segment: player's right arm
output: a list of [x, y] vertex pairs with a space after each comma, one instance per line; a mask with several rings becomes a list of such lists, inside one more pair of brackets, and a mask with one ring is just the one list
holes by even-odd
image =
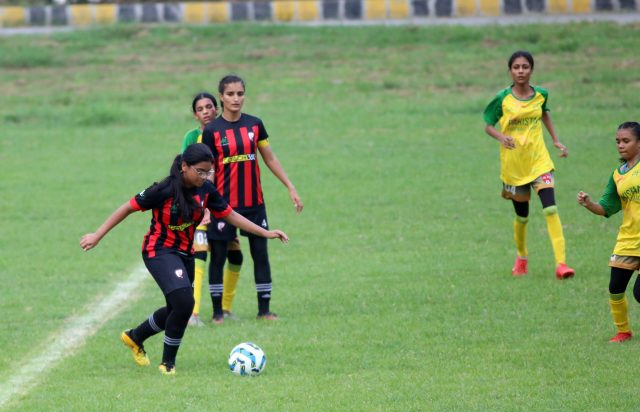
[[582, 191], [579, 192], [577, 198], [578, 203], [593, 213], [600, 216], [609, 217], [615, 214], [621, 210], [621, 202], [612, 174], [602, 196], [597, 203], [592, 201], [589, 194]]
[[485, 132], [490, 136], [497, 140], [501, 145], [507, 149], [515, 149], [515, 144], [513, 138], [510, 136], [505, 135], [497, 130], [494, 126], [487, 124], [485, 127]]
[[605, 212], [603, 206], [598, 203], [592, 201], [589, 194], [585, 192], [580, 191], [577, 196], [578, 203], [594, 214], [602, 216], [605, 216]]
[[496, 95], [492, 101], [488, 104], [483, 113], [483, 117], [485, 122], [485, 132], [490, 136], [498, 141], [501, 145], [507, 149], [515, 149], [515, 143], [512, 137], [504, 134], [497, 130], [494, 126], [500, 119], [503, 115], [502, 106], [502, 102], [506, 91], [503, 90]]
[[112, 213], [100, 227], [93, 233], [86, 234], [81, 238], [80, 243], [81, 248], [85, 251], [87, 251], [97, 246], [100, 241], [110, 230], [116, 226], [132, 213], [136, 211], [130, 201], [127, 201]]

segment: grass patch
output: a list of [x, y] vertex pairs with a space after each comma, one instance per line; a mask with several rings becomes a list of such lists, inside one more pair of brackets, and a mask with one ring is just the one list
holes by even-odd
[[[40, 378], [36, 388], [11, 400], [11, 410], [221, 410], [253, 409], [258, 410], [603, 410], [636, 408], [633, 388], [618, 385], [620, 376], [633, 375], [639, 344], [609, 345], [606, 340], [615, 332], [607, 310], [608, 258], [621, 219], [600, 220], [575, 205], [575, 193], [582, 188], [598, 197], [617, 161], [613, 135], [619, 122], [636, 118], [640, 102], [638, 60], [630, 51], [640, 49], [640, 27], [600, 23], [575, 24], [478, 27], [302, 27], [269, 25], [161, 26], [120, 26], [44, 36], [0, 38], [0, 65], [4, 79], [0, 101], [2, 124], [0, 198], [0, 276], [3, 281], [0, 366], [8, 379], [72, 316], [92, 309], [86, 305], [108, 292], [140, 262], [139, 249], [150, 215], [136, 214], [106, 237], [98, 249], [84, 255], [77, 245], [81, 235], [96, 228], [113, 209], [153, 181], [164, 177], [186, 131], [195, 126], [189, 108], [192, 95], [201, 90], [215, 91], [219, 77], [233, 71], [247, 80], [246, 111], [264, 119], [274, 149], [305, 202], [304, 214], [295, 217], [283, 186], [263, 167], [263, 184], [272, 227], [284, 228], [292, 238], [289, 246], [270, 244], [274, 285], [273, 309], [283, 317], [275, 324], [258, 323], [248, 244], [242, 240], [245, 257], [235, 308], [241, 320], [187, 331], [178, 359], [178, 376], [164, 380], [154, 368], [136, 368], [117, 338], [122, 329], [136, 325], [164, 301], [150, 276], [141, 288], [141, 296], [89, 338], [86, 345]], [[553, 276], [553, 258], [539, 204], [533, 201], [529, 230], [530, 276], [513, 280], [509, 273], [513, 258], [511, 205], [499, 199], [498, 147], [483, 131], [481, 110], [499, 89], [509, 84], [506, 61], [515, 49], [529, 49], [536, 58], [535, 83], [548, 88], [556, 129], [572, 155], [565, 161], [552, 154], [557, 170], [557, 197], [566, 237], [569, 262], [577, 269], [577, 278], [560, 284]], [[246, 340], [256, 341], [267, 353], [268, 367], [258, 379], [239, 379], [226, 370], [226, 358], [233, 345]], [[162, 335], [146, 343], [153, 365], [160, 361]], [[630, 304], [632, 327], [637, 324], [637, 304]], [[203, 315], [211, 311], [208, 297], [202, 297]]]

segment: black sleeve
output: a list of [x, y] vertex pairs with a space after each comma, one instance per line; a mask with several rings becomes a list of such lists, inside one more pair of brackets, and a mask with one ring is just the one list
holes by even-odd
[[155, 183], [132, 198], [132, 205], [139, 210], [148, 210], [162, 205], [162, 204], [170, 195], [168, 186], [161, 183]]
[[233, 210], [217, 191], [214, 185], [209, 182], [205, 183], [207, 190], [208, 194], [206, 206], [213, 214], [217, 219], [222, 218], [230, 214]]

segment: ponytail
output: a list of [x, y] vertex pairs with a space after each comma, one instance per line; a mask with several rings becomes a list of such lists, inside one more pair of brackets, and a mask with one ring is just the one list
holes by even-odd
[[183, 220], [187, 221], [191, 220], [194, 212], [199, 206], [192, 196], [188, 193], [183, 179], [182, 164], [183, 162], [190, 166], [203, 161], [213, 162], [213, 156], [209, 148], [204, 144], [198, 143], [188, 146], [183, 153], [176, 156], [172, 164], [169, 172], [169, 176], [164, 179], [162, 183], [168, 184], [171, 188], [174, 200], [173, 206], [177, 208]]

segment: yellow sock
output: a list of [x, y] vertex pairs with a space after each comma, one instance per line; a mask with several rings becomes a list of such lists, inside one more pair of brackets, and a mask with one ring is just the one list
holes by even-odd
[[203, 279], [206, 263], [204, 260], [196, 258], [195, 261], [194, 288], [194, 297], [195, 303], [193, 311], [193, 315], [194, 314], [198, 315], [200, 306]]
[[[239, 278], [240, 274], [239, 270], [233, 270], [237, 267], [226, 267], [224, 271], [223, 278], [223, 290], [222, 305], [223, 311], [231, 311], [233, 300], [236, 293], [237, 285]], [[236, 266], [232, 265], [228, 264], [228, 266]]]
[[518, 257], [524, 257], [528, 256], [528, 253], [526, 243], [527, 227], [528, 217], [523, 217], [517, 216], [514, 220], [513, 226], [514, 230], [514, 240], [516, 245], [517, 253]]
[[554, 253], [556, 264], [562, 263], [566, 263], [565, 248], [565, 242], [562, 225], [558, 214], [556, 206], [551, 206], [543, 209], [543, 211], [547, 225], [548, 234], [551, 241]]
[[610, 294], [609, 302], [610, 306], [611, 314], [615, 325], [619, 332], [630, 332], [628, 314], [628, 309], [626, 297], [624, 293], [619, 294]]

